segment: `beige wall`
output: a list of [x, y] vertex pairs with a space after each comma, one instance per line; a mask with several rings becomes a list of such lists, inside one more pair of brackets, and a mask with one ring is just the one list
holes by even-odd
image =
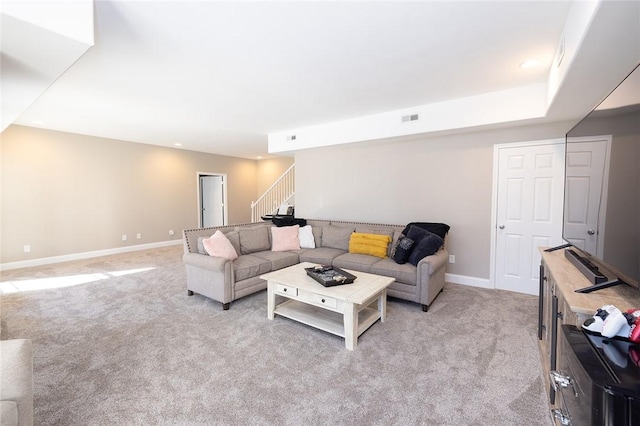
[[449, 273], [484, 279], [489, 279], [493, 172], [493, 144], [507, 143], [563, 137], [573, 123], [559, 123], [545, 126], [531, 126], [445, 136], [419, 137], [362, 144], [353, 144], [297, 151], [296, 156], [296, 215], [305, 218], [354, 220], [402, 224], [412, 221], [444, 222], [452, 226], [448, 240], [449, 252], [456, 255], [456, 263], [448, 266]]
[[262, 195], [294, 162], [293, 156], [289, 157], [281, 157], [270, 159], [265, 159], [257, 161], [257, 192], [258, 196]]
[[[179, 239], [183, 228], [198, 227], [197, 172], [226, 173], [228, 180], [228, 211], [230, 224], [250, 222], [250, 202], [256, 199], [257, 161], [154, 146], [19, 126], [11, 126], [0, 135], [2, 201], [1, 210], [1, 250], [0, 263], [12, 262]], [[31, 245], [31, 253], [23, 253], [24, 245]], [[121, 241], [122, 234], [128, 234], [128, 241]], [[142, 233], [142, 239], [136, 240], [136, 233]], [[176, 231], [172, 238], [169, 230]]]
[[[174, 229], [178, 239], [182, 229], [197, 226], [196, 172], [228, 173], [230, 223], [249, 222], [251, 204], [294, 160], [290, 158], [256, 161], [15, 126], [11, 126], [2, 135], [2, 263], [170, 240], [168, 229]], [[306, 150], [296, 152], [296, 216], [306, 218], [357, 220], [401, 224], [411, 221], [443, 221], [452, 226], [449, 242], [450, 252], [456, 255], [456, 263], [448, 267], [449, 273], [485, 279], [489, 277], [493, 144], [562, 137], [574, 123], [558, 123], [553, 125], [521, 127], [444, 136], [417, 137]], [[21, 248], [31, 244], [32, 252], [26, 255]], [[128, 242], [120, 241], [123, 233], [129, 234]], [[143, 240], [135, 240], [135, 233], [142, 233]]]

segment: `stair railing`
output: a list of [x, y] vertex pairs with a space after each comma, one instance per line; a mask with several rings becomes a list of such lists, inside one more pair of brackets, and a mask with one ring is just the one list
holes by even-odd
[[295, 164], [293, 164], [266, 190], [264, 194], [259, 197], [257, 201], [251, 203], [251, 219], [253, 223], [260, 221], [263, 215], [267, 215], [274, 214], [280, 205], [290, 200], [295, 193]]

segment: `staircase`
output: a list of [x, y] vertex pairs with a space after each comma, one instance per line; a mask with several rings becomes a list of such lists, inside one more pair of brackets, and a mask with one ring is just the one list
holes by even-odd
[[266, 190], [264, 194], [256, 201], [251, 203], [251, 222], [260, 222], [262, 216], [267, 215], [274, 214], [280, 205], [288, 202], [293, 199], [295, 192], [295, 164], [292, 164], [278, 179], [270, 188]]

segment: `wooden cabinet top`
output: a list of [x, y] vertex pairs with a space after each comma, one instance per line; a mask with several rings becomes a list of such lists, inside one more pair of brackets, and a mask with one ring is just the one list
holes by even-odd
[[564, 250], [558, 250], [551, 252], [545, 252], [544, 248], [540, 248], [542, 259], [548, 271], [556, 284], [556, 291], [560, 291], [566, 303], [574, 313], [585, 315], [593, 315], [597, 309], [605, 305], [614, 305], [623, 312], [630, 308], [640, 309], [640, 292], [625, 284], [599, 290], [591, 293], [576, 293], [575, 290], [590, 286], [590, 281], [571, 263], [566, 259]]

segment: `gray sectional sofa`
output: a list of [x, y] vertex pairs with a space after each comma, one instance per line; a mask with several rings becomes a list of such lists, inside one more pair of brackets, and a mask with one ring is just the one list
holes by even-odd
[[[245, 296], [266, 289], [266, 281], [259, 278], [262, 274], [304, 262], [309, 262], [392, 277], [397, 280], [386, 290], [389, 296], [421, 304], [425, 312], [444, 287], [445, 269], [448, 258], [446, 242], [437, 252], [422, 259], [415, 266], [409, 263], [399, 264], [390, 257], [392, 249], [406, 226], [324, 220], [306, 220], [307, 225], [311, 225], [316, 247], [282, 251], [271, 251], [271, 222], [267, 222], [218, 227], [183, 230], [184, 252], [183, 259], [186, 269], [188, 295], [196, 293], [221, 302], [225, 310], [229, 308], [231, 302]], [[388, 235], [391, 239], [389, 252], [385, 258], [370, 255], [349, 252], [349, 239], [353, 232]], [[201, 241], [218, 231], [222, 231], [240, 256], [234, 260], [208, 255]]]

